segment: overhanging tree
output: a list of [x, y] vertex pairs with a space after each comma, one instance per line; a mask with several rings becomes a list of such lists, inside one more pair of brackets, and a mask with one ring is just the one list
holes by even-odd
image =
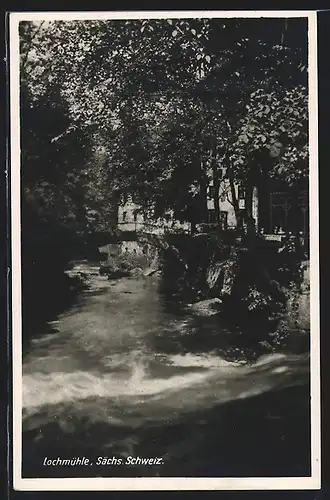
[[[154, 212], [158, 216], [173, 207], [179, 218], [191, 220], [198, 210], [205, 213], [206, 187], [210, 173], [213, 177], [215, 202], [219, 222], [218, 193], [222, 171], [226, 171], [232, 188], [239, 182], [245, 183], [247, 194], [255, 180], [257, 155], [276, 156], [277, 142], [281, 144], [280, 161], [270, 160], [265, 171], [274, 176], [297, 176], [296, 165], [304, 161], [306, 154], [306, 65], [302, 51], [285, 45], [293, 29], [290, 21], [278, 20], [276, 29], [270, 34], [264, 20], [172, 19], [160, 20], [57, 22], [34, 28], [32, 56], [27, 58], [33, 67], [30, 89], [35, 94], [55, 83], [60, 86], [62, 98], [68, 103], [70, 122], [61, 135], [69, 137], [75, 129], [86, 131], [96, 144], [101, 143], [108, 151], [109, 189], [115, 188], [123, 197], [134, 193], [142, 205], [158, 207]], [[294, 121], [297, 101], [303, 118], [301, 130]], [[233, 188], [232, 201], [237, 212], [238, 206]], [[252, 217], [247, 208], [246, 215], [247, 221]]]

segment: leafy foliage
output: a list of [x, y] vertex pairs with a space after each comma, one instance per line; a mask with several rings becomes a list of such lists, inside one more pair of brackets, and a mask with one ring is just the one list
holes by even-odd
[[[93, 231], [107, 231], [115, 226], [117, 205], [131, 197], [152, 217], [163, 217], [170, 212], [180, 221], [207, 222], [207, 188], [212, 179], [216, 198], [219, 193], [232, 201], [236, 211], [232, 187], [235, 182], [244, 186], [246, 194], [247, 218], [251, 209], [251, 191], [262, 179], [280, 181], [289, 187], [304, 185], [308, 180], [307, 30], [304, 19], [147, 19], [143, 20], [20, 22], [22, 158], [24, 277], [25, 296], [34, 301], [32, 313], [49, 298], [45, 292], [57, 282], [56, 292], [60, 297], [67, 284], [60, 279], [69, 259], [81, 249], [80, 243]], [[189, 273], [177, 259], [169, 258], [166, 269], [168, 281], [175, 275], [179, 285], [192, 300], [207, 297], [205, 276], [212, 249], [192, 244], [183, 237], [181, 254], [189, 256]], [[237, 285], [237, 309], [256, 317], [278, 310], [282, 304], [250, 276]], [[237, 269], [233, 266], [224, 287], [230, 292]], [[282, 278], [290, 279], [286, 256], [284, 251]]]
[[[44, 102], [50, 103], [51, 113], [63, 113], [62, 117], [48, 134], [48, 142], [58, 148], [48, 156], [60, 166], [62, 178], [71, 175], [80, 186], [84, 185], [84, 199], [91, 225], [96, 223], [97, 213], [109, 214], [105, 207], [131, 195], [154, 217], [162, 216], [170, 209], [182, 220], [196, 221], [205, 210], [206, 187], [213, 176], [219, 184], [226, 176], [247, 184], [256, 181], [256, 165], [268, 178], [283, 179], [289, 186], [306, 180], [308, 173], [308, 153], [306, 68], [305, 39], [297, 37], [297, 20], [159, 19], [134, 20], [21, 23], [21, 73], [23, 85], [32, 113]], [[93, 148], [102, 148], [103, 167], [95, 159]], [[44, 174], [33, 170], [38, 182]], [[80, 171], [74, 166], [81, 161]], [[83, 179], [87, 178], [87, 192]], [[76, 158], [78, 149], [83, 154]]]

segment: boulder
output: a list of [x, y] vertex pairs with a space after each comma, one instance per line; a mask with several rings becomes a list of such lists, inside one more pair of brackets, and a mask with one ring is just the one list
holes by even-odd
[[149, 276], [153, 275], [159, 271], [159, 267], [153, 268], [155, 267], [151, 267], [147, 268], [144, 272], [143, 270], [143, 275], [145, 276]]
[[238, 268], [237, 258], [229, 258], [221, 262], [217, 262], [210, 265], [207, 272], [207, 278], [206, 276], [207, 283], [210, 289], [215, 294], [221, 296], [227, 295], [227, 296], [231, 295], [232, 290], [233, 286], [236, 276]]
[[291, 290], [289, 294], [287, 305], [287, 310], [286, 319], [288, 327], [292, 329], [296, 329], [309, 330], [310, 326], [310, 296], [309, 292], [302, 292], [299, 290]]
[[118, 279], [131, 276], [131, 273], [132, 272], [117, 268], [109, 272], [108, 273], [108, 278], [109, 280]]
[[222, 303], [222, 300], [218, 298], [214, 298], [205, 300], [192, 304], [188, 305], [189, 310], [193, 311], [196, 314], [203, 316], [209, 316], [217, 314], [220, 312], [220, 308]]
[[287, 318], [286, 316], [287, 323], [290, 328], [297, 328], [301, 330], [310, 330], [310, 271], [309, 262], [303, 262], [301, 265], [301, 272], [302, 280], [300, 286], [294, 288], [288, 292], [287, 311]]
[[217, 262], [210, 265], [207, 271], [207, 278], [206, 276], [207, 283], [210, 289], [214, 289], [216, 288], [220, 290], [222, 289], [224, 280], [224, 262]]
[[132, 269], [131, 274], [134, 276], [141, 276], [143, 273], [143, 269], [140, 267], [136, 267]]
[[109, 265], [103, 265], [105, 266], [101, 266], [99, 270], [99, 274], [102, 275], [107, 275], [111, 272], [113, 271], [113, 267]]

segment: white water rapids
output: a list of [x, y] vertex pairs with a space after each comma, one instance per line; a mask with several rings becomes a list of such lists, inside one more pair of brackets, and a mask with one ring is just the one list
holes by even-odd
[[[308, 381], [309, 359], [307, 355], [281, 353], [264, 355], [253, 363], [224, 359], [215, 347], [206, 352], [181, 348], [176, 339], [189, 337], [197, 328], [200, 335], [218, 334], [218, 342], [221, 343], [221, 333], [216, 323], [209, 323], [205, 332], [200, 324], [194, 327], [194, 317], [176, 316], [167, 311], [157, 290], [157, 278], [127, 278], [112, 283], [96, 275], [97, 269], [83, 264], [78, 269], [88, 272], [95, 272], [91, 279], [91, 288], [83, 294], [77, 304], [51, 324], [53, 331], [34, 338], [23, 363], [23, 428], [28, 451], [41, 448], [40, 455], [53, 447], [66, 453], [71, 442], [72, 450], [94, 450], [97, 455], [111, 449], [113, 453], [135, 453], [143, 441], [146, 450], [152, 438], [144, 436], [157, 428], [157, 439], [161, 441], [162, 429], [179, 425], [196, 431], [196, 442], [199, 447], [201, 426], [209, 437], [215, 422], [220, 422], [214, 413], [229, 403], [239, 403], [238, 418], [245, 401], [253, 401], [257, 395], [277, 394], [286, 388], [297, 387]], [[179, 438], [166, 429], [168, 445], [153, 444], [153, 451], [162, 455], [173, 456], [195, 446], [193, 434]], [[261, 412], [267, 419], [268, 408], [264, 407]]]

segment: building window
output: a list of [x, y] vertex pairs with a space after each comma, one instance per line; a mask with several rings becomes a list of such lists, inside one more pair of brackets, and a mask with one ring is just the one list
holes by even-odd
[[209, 197], [212, 199], [216, 198], [215, 197], [216, 192], [215, 187], [216, 186], [209, 186]]
[[[223, 230], [227, 230], [228, 224], [228, 212], [226, 211], [220, 211], [219, 216], [220, 214], [220, 225]], [[209, 219], [209, 223], [217, 223], [217, 221], [216, 210], [212, 209], [209, 209], [208, 214]]]
[[245, 190], [242, 186], [238, 186], [238, 199], [240, 200], [245, 199]]
[[127, 218], [127, 213], [125, 210], [122, 214], [122, 218], [123, 222], [126, 222]]
[[208, 217], [209, 223], [216, 223], [217, 221], [216, 215], [216, 211], [213, 209], [209, 209], [208, 212]]
[[134, 210], [133, 213], [134, 222], [137, 222], [138, 211], [136, 210]]
[[238, 218], [238, 227], [241, 229], [243, 229], [245, 216], [245, 209], [239, 209]]

